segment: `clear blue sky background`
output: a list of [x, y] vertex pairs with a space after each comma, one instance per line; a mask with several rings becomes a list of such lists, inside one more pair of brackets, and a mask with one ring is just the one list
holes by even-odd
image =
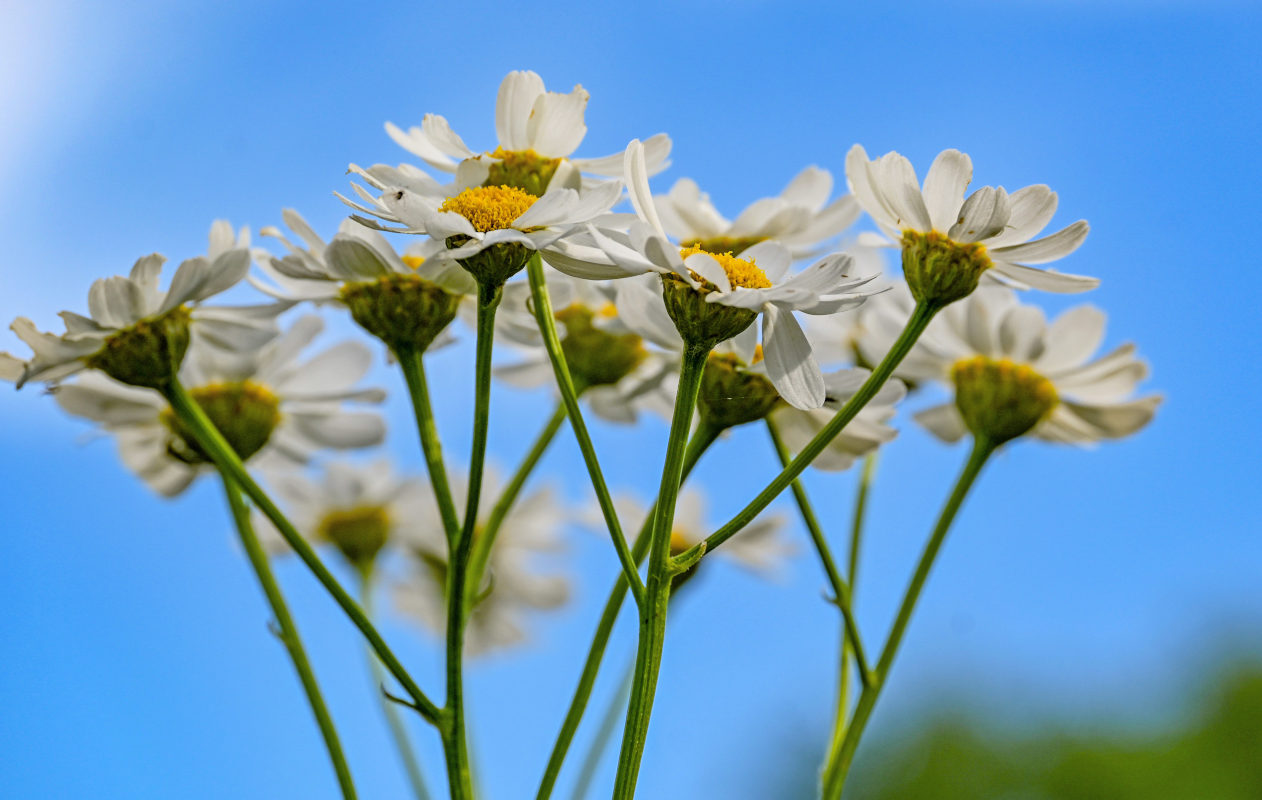
[[[1091, 300], [1110, 311], [1109, 345], [1133, 338], [1154, 367], [1150, 387], [1168, 396], [1154, 425], [1135, 439], [1089, 452], [1023, 442], [987, 471], [947, 544], [877, 718], [885, 727], [950, 694], [1011, 721], [1049, 712], [1071, 724], [1157, 724], [1178, 710], [1172, 699], [1225, 638], [1256, 648], [1262, 605], [1258, 499], [1258, 220], [1262, 92], [1258, 7], [1242, 2], [914, 2], [851, 7], [748, 2], [517, 6], [223, 2], [88, 4], [7, 2], [0, 38], [0, 243], [0, 319], [26, 314], [50, 328], [59, 309], [83, 309], [90, 279], [127, 270], [137, 256], [157, 249], [176, 260], [201, 252], [209, 221], [220, 216], [258, 229], [293, 205], [328, 233], [346, 212], [330, 193], [345, 186], [345, 164], [403, 160], [381, 123], [417, 124], [425, 111], [444, 113], [474, 148], [492, 145], [495, 87], [508, 69], [535, 68], [554, 89], [581, 83], [592, 92], [584, 154], [600, 155], [663, 129], [675, 137], [674, 166], [656, 185], [692, 175], [728, 214], [779, 188], [808, 162], [840, 172], [849, 145], [904, 152], [923, 170], [938, 150], [955, 146], [973, 155], [978, 183], [1048, 183], [1061, 194], [1060, 224], [1085, 216], [1094, 232], [1065, 269], [1103, 277]], [[265, 627], [265, 611], [211, 482], [170, 504], [154, 497], [117, 462], [114, 451], [34, 389], [0, 393], [0, 491], [6, 511], [0, 553], [0, 795], [13, 798], [335, 797], [335, 785], [287, 660]], [[837, 615], [820, 600], [821, 572], [804, 551], [776, 584], [716, 564], [675, 618], [641, 786], [644, 798], [773, 797], [764, 783], [783, 753], [824, 738], [836, 643]], [[537, 624], [531, 647], [471, 667], [473, 730], [486, 796], [511, 800], [532, 795], [615, 565], [606, 541], [574, 533], [575, 604]], [[881, 461], [858, 603], [871, 642], [881, 638], [922, 541], [963, 455], [908, 427]], [[366, 798], [403, 797], [404, 787], [372, 701], [355, 635], [307, 575], [291, 563], [281, 569]], [[699, 471], [719, 521], [773, 472], [763, 435], [741, 430]], [[650, 490], [660, 465], [664, 425], [598, 429], [599, 446], [613, 484]], [[466, 452], [472, 362], [467, 344], [434, 357], [440, 419], [451, 454]], [[548, 395], [497, 390], [491, 446], [501, 464], [513, 463], [548, 412]], [[811, 476], [824, 521], [840, 543], [855, 476]], [[441, 686], [435, 642], [394, 622], [385, 627], [427, 687]], [[544, 465], [576, 503], [589, 495], [575, 446], [565, 437]], [[419, 466], [402, 396], [389, 404], [392, 454]], [[620, 630], [598, 703], [634, 647], [630, 627]], [[435, 736], [416, 725], [429, 771], [442, 772]], [[382, 365], [377, 382], [398, 391], [400, 379]], [[0, 350], [20, 346], [3, 330]], [[1066, 301], [1036, 294], [1050, 310]]]

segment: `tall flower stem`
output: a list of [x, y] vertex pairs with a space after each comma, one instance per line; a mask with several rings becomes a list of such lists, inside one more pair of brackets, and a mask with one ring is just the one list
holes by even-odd
[[337, 777], [343, 799], [353, 800], [357, 797], [351, 774], [335, 727], [296, 627], [275, 577], [271, 570], [267, 555], [263, 549], [252, 526], [249, 510], [235, 483], [225, 475], [222, 482], [240, 540], [275, 618], [280, 638], [289, 654], [315, 718]]
[[879, 391], [914, 345], [940, 308], [936, 305], [919, 303], [912, 312], [904, 329], [889, 351], [860, 388], [835, 415], [779, 474], [740, 512], [703, 542], [676, 558], [682, 561], [693, 560], [720, 545], [747, 525], [805, 470], [824, 449]]
[[223, 475], [241, 489], [272, 522], [285, 540], [366, 639], [385, 667], [405, 691], [413, 706], [424, 718], [435, 724], [439, 723], [442, 713], [410, 676], [358, 604], [325, 566], [308, 543], [249, 474], [238, 456], [197, 403], [177, 379], [173, 379], [164, 389], [164, 394], [172, 409]]
[[644, 594], [644, 588], [621, 526], [578, 403], [578, 391], [570, 373], [561, 345], [547, 287], [541, 258], [536, 251], [528, 263], [527, 270], [536, 320], [552, 365], [560, 393], [590, 476], [591, 481], [618, 557], [633, 596], [639, 606]]
[[476, 591], [486, 567], [495, 538], [528, 479], [566, 419], [567, 413], [563, 403], [558, 403], [557, 407], [539, 434], [490, 512], [480, 534], [475, 541], [471, 560], [470, 591]]
[[405, 377], [417, 424], [422, 451], [448, 542], [453, 542], [460, 529], [460, 524], [450, 489], [437, 428], [434, 418], [423, 360], [423, 353], [415, 349], [395, 350], [395, 356]]
[[[865, 456], [858, 484], [852, 516], [846, 577], [850, 588], [851, 596], [851, 614], [853, 610], [861, 542], [866, 518], [867, 501], [879, 454], [875, 451]], [[834, 717], [834, 723], [829, 753], [839, 746], [846, 729], [850, 696], [849, 675], [849, 662], [853, 649], [848, 632], [843, 627], [838, 676], [837, 705]]]
[[627, 705], [634, 675], [634, 661], [626, 665], [624, 673], [616, 692], [611, 698], [583, 761], [572, 794], [572, 800], [582, 800], [587, 796], [603, 755], [614, 735], [622, 711]]
[[[402, 762], [415, 800], [431, 800], [431, 798], [404, 721], [395, 702], [386, 697], [384, 690], [386, 675], [379, 661], [371, 649], [365, 647], [366, 662], [372, 682], [372, 688], [379, 701], [393, 742]], [[369, 567], [361, 571], [360, 596], [361, 604], [370, 618], [374, 616], [373, 607], [373, 569]]]
[[[546, 800], [550, 798], [571, 743], [584, 714], [600, 668], [604, 653], [628, 589], [625, 575], [620, 574], [611, 590], [596, 629], [576, 688], [541, 781], [535, 800]], [[723, 429], [705, 423], [704, 418], [689, 443], [684, 463], [683, 478], [687, 477], [706, 450], [717, 440]], [[633, 557], [637, 566], [649, 552], [650, 536], [656, 508], [656, 503], [649, 511], [632, 548]]]
[[[839, 572], [827, 541], [801, 480], [794, 480], [791, 485], [797, 506], [832, 588], [835, 603], [842, 612], [846, 634], [853, 643], [860, 676], [865, 687], [871, 683], [872, 679], [859, 632], [851, 611], [851, 600], [850, 587]], [[764, 421], [782, 467], [790, 462], [790, 455], [774, 421], [769, 417]]]
[[673, 577], [681, 570], [671, 561], [670, 536], [682, 474], [686, 444], [709, 348], [687, 345], [684, 350], [675, 405], [654, 517], [644, 600], [640, 605], [640, 630], [636, 664], [614, 791], [614, 800], [630, 800], [634, 795], [647, 734], [661, 661], [668, 607]]
[[502, 296], [502, 285], [479, 282], [476, 334], [475, 389], [472, 443], [464, 521], [459, 536], [451, 547], [447, 579], [446, 696], [442, 733], [452, 800], [469, 800], [473, 795], [465, 728], [463, 700], [463, 659], [465, 627], [468, 619], [467, 591], [485, 461], [486, 444], [489, 427], [492, 359], [495, 315]]
[[887, 679], [903, 637], [926, 580], [951, 525], [968, 492], [988, 459], [995, 449], [995, 445], [985, 439], [977, 438], [967, 461], [940, 515], [927, 543], [901, 603], [889, 636], [881, 653], [876, 669], [876, 682], [863, 690], [856, 705], [852, 719], [839, 746], [831, 753], [824, 775], [823, 800], [839, 800], [857, 747], [884, 683]]

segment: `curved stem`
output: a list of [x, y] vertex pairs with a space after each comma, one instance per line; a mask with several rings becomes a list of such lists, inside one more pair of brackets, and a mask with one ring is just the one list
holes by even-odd
[[440, 721], [441, 713], [414, 681], [356, 602], [324, 565], [309, 544], [252, 478], [235, 452], [179, 381], [175, 378], [166, 388], [164, 394], [174, 412], [223, 474], [241, 489], [271, 521], [285, 540], [366, 639], [387, 669], [407, 693], [415, 709], [435, 725]]
[[460, 524], [451, 493], [443, 458], [440, 440], [434, 418], [423, 360], [423, 353], [414, 349], [394, 351], [404, 375], [417, 424], [421, 445], [431, 483], [448, 542], [453, 542], [460, 529]]
[[357, 796], [350, 771], [332, 719], [319, 687], [297, 629], [279, 586], [270, 568], [268, 558], [259, 541], [251, 523], [249, 511], [237, 487], [229, 477], [223, 477], [224, 489], [240, 539], [276, 621], [279, 636], [289, 655], [314, 715], [339, 784], [343, 798], [354, 800]]
[[[377, 658], [369, 648], [364, 649], [373, 689], [379, 701], [393, 742], [405, 769], [409, 784], [416, 800], [432, 800], [428, 790], [403, 719], [399, 712], [396, 704], [385, 696], [384, 689], [387, 676]], [[372, 569], [362, 570], [360, 592], [361, 605], [370, 618], [374, 617], [372, 592], [373, 588]]]
[[747, 525], [805, 470], [810, 464], [878, 392], [907, 354], [937, 312], [938, 307], [919, 303], [913, 311], [903, 331], [890, 350], [861, 387], [776, 478], [741, 511], [702, 543], [678, 558], [685, 560], [709, 552], [720, 545]]
[[[794, 480], [791, 485], [797, 506], [823, 566], [834, 594], [834, 602], [842, 612], [847, 634], [854, 645], [856, 660], [861, 680], [866, 687], [872, 679], [859, 632], [851, 611], [850, 588], [839, 572], [824, 534], [803, 485], [800, 480]], [[773, 420], [767, 416], [765, 424], [782, 467], [789, 463], [790, 455]]]
[[624, 675], [615, 694], [611, 698], [586, 755], [581, 765], [572, 795], [572, 800], [583, 800], [587, 795], [603, 755], [612, 739], [623, 709], [627, 706], [634, 676], [634, 661], [627, 664]]
[[866, 688], [860, 696], [852, 719], [839, 748], [831, 755], [825, 771], [823, 800], [836, 800], [840, 798], [856, 749], [891, 667], [923, 587], [952, 522], [964, 499], [990, 455], [994, 452], [996, 446], [984, 439], [975, 439], [971, 453], [939, 517], [904, 596], [892, 628], [876, 667], [877, 683]]
[[466, 601], [472, 551], [476, 530], [490, 413], [491, 373], [495, 315], [502, 295], [502, 286], [480, 284], [478, 298], [473, 429], [467, 494], [463, 527], [451, 550], [448, 567], [447, 606], [445, 724], [442, 728], [452, 800], [467, 800], [473, 796], [463, 709], [463, 666], [464, 634], [468, 616]]
[[469, 587], [472, 592], [480, 585], [494, 540], [502, 524], [539, 461], [566, 419], [566, 411], [563, 404], [559, 403], [538, 436], [489, 514], [473, 546]]
[[634, 795], [651, 715], [663, 648], [668, 606], [674, 574], [670, 551], [670, 537], [682, 472], [686, 444], [709, 348], [689, 346], [684, 350], [675, 405], [654, 517], [644, 601], [640, 607], [640, 631], [635, 670], [614, 791], [614, 800], [630, 800]]
[[[606, 648], [628, 588], [625, 575], [620, 574], [611, 590], [596, 629], [576, 688], [541, 781], [535, 800], [547, 800], [551, 795], [570, 745], [585, 712]], [[702, 455], [717, 439], [724, 429], [708, 425], [703, 421], [694, 434], [685, 457], [683, 476], [687, 477]], [[649, 511], [633, 546], [632, 553], [637, 565], [647, 556], [650, 543], [650, 532], [656, 509], [656, 504]]]
[[556, 327], [540, 256], [536, 252], [529, 261], [527, 269], [535, 315], [556, 379], [560, 393], [590, 476], [591, 481], [622, 568], [636, 602], [640, 604], [644, 594], [644, 588], [624, 535], [578, 403], [578, 394], [564, 355]]

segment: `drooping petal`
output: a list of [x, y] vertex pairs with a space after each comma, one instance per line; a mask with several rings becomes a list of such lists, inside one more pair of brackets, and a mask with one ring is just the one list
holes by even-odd
[[822, 373], [811, 351], [810, 344], [792, 313], [775, 306], [767, 306], [763, 312], [763, 338], [764, 358], [769, 378], [783, 399], [795, 408], [812, 409], [822, 406], [825, 399], [825, 389]]

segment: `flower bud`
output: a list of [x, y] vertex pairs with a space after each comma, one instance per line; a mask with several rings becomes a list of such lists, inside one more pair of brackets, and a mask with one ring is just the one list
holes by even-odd
[[322, 517], [317, 526], [316, 534], [323, 540], [333, 544], [352, 565], [361, 570], [369, 568], [387, 541], [390, 529], [390, 521], [385, 509], [379, 506], [365, 506], [357, 508], [332, 510]]

